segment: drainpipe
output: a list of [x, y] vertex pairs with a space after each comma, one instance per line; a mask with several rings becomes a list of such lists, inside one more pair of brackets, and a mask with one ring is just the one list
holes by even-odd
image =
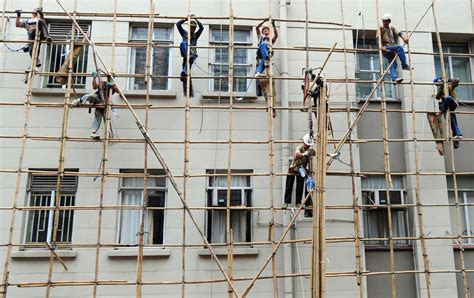
[[[290, 139], [289, 127], [290, 119], [290, 114], [288, 110], [289, 102], [288, 80], [286, 79], [288, 76], [288, 51], [284, 50], [280, 52], [281, 74], [282, 80], [280, 80], [281, 84], [280, 96], [281, 100], [281, 106], [284, 110], [281, 110], [281, 137], [284, 141]], [[293, 244], [287, 244], [283, 246], [284, 270], [284, 274], [291, 274], [293, 271]], [[283, 173], [287, 172], [289, 166], [290, 144], [282, 144], [281, 155], [281, 172]], [[280, 33], [279, 35], [281, 47], [286, 48], [288, 45], [288, 34], [287, 23], [283, 21], [279, 23], [280, 27]], [[293, 283], [293, 278], [284, 278], [284, 298], [294, 298]], [[287, 6], [290, 5], [290, 0], [280, 0], [280, 19], [287, 19]], [[287, 227], [290, 221], [290, 212], [286, 211], [283, 215], [283, 228]], [[282, 205], [285, 186], [286, 177], [282, 175], [282, 196], [281, 194], [282, 200], [280, 202]], [[293, 238], [294, 233], [289, 232], [289, 236]]]

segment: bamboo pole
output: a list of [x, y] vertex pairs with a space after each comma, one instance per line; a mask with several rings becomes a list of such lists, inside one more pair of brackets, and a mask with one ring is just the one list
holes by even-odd
[[[410, 81], [410, 95], [411, 99], [410, 101], [412, 112], [413, 140], [415, 163], [415, 191], [416, 209], [420, 239], [421, 249], [423, 261], [424, 273], [427, 290], [427, 297], [431, 297], [430, 265], [429, 258], [427, 251], [425, 236], [424, 218], [422, 204], [422, 198], [420, 192], [421, 185], [419, 172], [421, 171], [421, 168], [418, 143], [417, 130], [415, 107], [415, 96], [413, 80], [413, 71], [410, 67], [409, 71]], [[403, 0], [403, 6], [405, 30], [408, 31], [408, 25], [406, 4], [406, 0]], [[410, 42], [407, 46], [409, 65], [413, 65], [412, 62]]]
[[[352, 200], [354, 215], [354, 231], [355, 239], [354, 243], [355, 255], [355, 266], [357, 282], [359, 289], [359, 298], [364, 298], [364, 285], [361, 274], [362, 270], [362, 258], [361, 254], [362, 248], [361, 236], [360, 215], [360, 208], [358, 205], [360, 202], [357, 197], [356, 182], [354, 172], [355, 172], [352, 134], [348, 135], [349, 149], [349, 160], [351, 176], [351, 184]], [[346, 28], [344, 25], [342, 27], [344, 58], [345, 93], [346, 103], [346, 109], [347, 127], [349, 128], [352, 122], [352, 115], [350, 110], [349, 87], [349, 81], [348, 83], [349, 76], [347, 58]], [[343, 1], [340, 0], [341, 23], [345, 25], [345, 18]]]
[[[130, 106], [128, 101], [126, 97], [120, 87], [116, 83], [112, 76], [111, 81], [115, 84], [121, 97], [125, 102], [129, 108], [130, 111], [135, 120], [138, 127], [141, 132], [158, 160], [167, 174], [170, 181], [173, 187], [176, 191], [180, 200], [193, 223], [200, 236], [204, 241], [206, 247], [209, 249], [212, 256], [219, 268], [219, 269], [226, 279], [228, 283], [233, 289], [234, 293], [238, 293], [237, 292], [232, 282], [227, 275], [222, 265], [209, 242], [207, 240], [204, 234], [200, 228], [192, 213], [188, 208], [187, 204], [184, 200], [181, 192], [171, 171], [167, 165], [163, 157], [155, 145], [152, 141], [151, 138], [131, 106]], [[95, 55], [100, 61], [105, 68], [107, 75], [111, 73], [99, 54], [95, 50], [94, 45], [88, 37], [85, 38], [91, 45], [95, 53]], [[76, 22], [69, 13], [59, 1], [59, 0], [56, 1], [74, 22]], [[84, 35], [84, 33], [80, 27], [77, 28], [80, 30]]]
[[[24, 112], [23, 133], [23, 137], [20, 145], [19, 152], [18, 168], [15, 184], [15, 191], [12, 203], [13, 208], [11, 214], [9, 231], [8, 232], [8, 241], [7, 250], [5, 256], [2, 282], [3, 290], [2, 292], [5, 297], [7, 294], [9, 283], [9, 273], [10, 257], [12, 249], [11, 243], [13, 242], [13, 236], [16, 220], [16, 210], [15, 208], [18, 203], [21, 178], [25, 151], [28, 131], [29, 120], [31, 109], [30, 104], [32, 97], [33, 78], [35, 73], [35, 69], [39, 48], [41, 46], [40, 39], [40, 30], [36, 30], [36, 32], [31, 59], [30, 70], [27, 77], [27, 92], [24, 104], [23, 114]], [[38, 1], [40, 7], [42, 6], [43, 0]]]
[[[52, 280], [54, 267], [55, 253], [54, 251], [57, 240], [57, 236], [59, 220], [60, 217], [58, 208], [61, 203], [61, 184], [63, 176], [66, 151], [66, 138], [68, 125], [69, 105], [64, 104], [63, 109], [63, 114], [61, 134], [60, 149], [57, 178], [55, 192], [55, 198], [51, 197], [50, 200], [55, 200], [53, 213], [54, 219], [53, 230], [47, 232], [52, 234], [51, 236], [52, 242], [47, 244], [51, 252], [49, 260], [48, 279], [48, 284], [46, 288], [46, 292], [45, 297], [49, 298], [51, 289], [50, 284]], [[64, 99], [64, 103], [69, 103], [73, 83], [72, 80], [73, 55], [69, 55], [68, 68], [67, 90]], [[75, 36], [75, 25], [73, 23], [72, 25], [70, 47], [74, 50]], [[77, 8], [77, 0], [74, 0], [73, 5], [74, 10], [73, 15], [74, 20], [77, 16], [75, 15]]]
[[[459, 195], [456, 171], [456, 163], [454, 157], [455, 153], [454, 143], [452, 138], [453, 136], [450, 127], [451, 122], [450, 115], [451, 111], [447, 108], [446, 115], [446, 128], [445, 126], [446, 135], [449, 136], [448, 141], [450, 148], [450, 159], [453, 175], [452, 175], [456, 208], [456, 221], [458, 232], [458, 243], [460, 247], [459, 253], [460, 259], [462, 281], [463, 285], [465, 298], [470, 298], [470, 289], [467, 281], [465, 260], [463, 244], [461, 237], [463, 230], [461, 220], [461, 211], [459, 205]], [[433, 0], [432, 10], [436, 33], [437, 44], [439, 49], [441, 69], [443, 81], [444, 96], [450, 96], [448, 85], [448, 77], [445, 66], [443, 49], [442, 45], [439, 25], [436, 10], [435, 0]]]

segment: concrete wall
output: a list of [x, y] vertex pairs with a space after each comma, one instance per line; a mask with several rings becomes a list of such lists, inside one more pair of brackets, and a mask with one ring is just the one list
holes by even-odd
[[[16, 210], [12, 236], [12, 259], [6, 256], [13, 213], [4, 207], [27, 206], [27, 173], [20, 174], [16, 188], [21, 142], [19, 138], [0, 138], [0, 168], [9, 171], [0, 173], [0, 273], [3, 277], [7, 261], [10, 284], [47, 281], [50, 261], [48, 252], [39, 258], [32, 249], [21, 250], [26, 224], [26, 212]], [[135, 295], [136, 257], [119, 256], [121, 249], [116, 249], [118, 211], [105, 209], [101, 226], [101, 242], [109, 245], [100, 249], [97, 272], [99, 280], [122, 280], [129, 285], [100, 285], [96, 291], [99, 297], [129, 297]], [[189, 171], [191, 175], [204, 175], [207, 169], [226, 169], [228, 156], [232, 153], [231, 164], [232, 169], [251, 169], [255, 173], [269, 173], [269, 144], [233, 144], [230, 154], [227, 144], [190, 144]], [[68, 271], [54, 261], [52, 281], [93, 281], [96, 264], [95, 246], [97, 242], [98, 210], [77, 210], [75, 214], [72, 243], [89, 246], [61, 252]], [[165, 217], [164, 248], [149, 248], [154, 257], [144, 257], [143, 281], [182, 281], [182, 249], [174, 246], [182, 244], [183, 210], [168, 210]], [[186, 249], [186, 280], [223, 279], [218, 267], [201, 246], [203, 242], [188, 216], [186, 222], [186, 243], [200, 246]], [[191, 141], [207, 140], [228, 141], [228, 112], [212, 109], [191, 109], [189, 123]], [[184, 109], [151, 109], [149, 113], [149, 133], [155, 141], [184, 141]], [[471, 36], [473, 21], [468, 0], [436, 1], [441, 32]], [[268, 112], [261, 110], [234, 110], [232, 116], [232, 141], [268, 140]], [[281, 247], [275, 257], [275, 274], [311, 273], [311, 244], [300, 243]], [[76, 168], [85, 173], [97, 171], [103, 150], [102, 143], [69, 141], [65, 148], [65, 168]], [[27, 135], [60, 137], [63, 120], [63, 107], [47, 108], [31, 107], [28, 117]], [[60, 153], [59, 141], [27, 140], [22, 169], [58, 168]], [[413, 122], [411, 114], [388, 113], [389, 138], [432, 138], [424, 113], [417, 114]], [[123, 169], [139, 169], [144, 167], [143, 144], [115, 143], [109, 147], [108, 172], [116, 173]], [[359, 15], [359, 0], [344, 0], [345, 22], [353, 26], [346, 31], [347, 46], [351, 48], [356, 29], [376, 30], [375, 1], [362, 1], [364, 28]], [[246, 250], [235, 249], [234, 277], [252, 277], [271, 253], [270, 245], [258, 245]], [[334, 242], [327, 246], [328, 272], [356, 272], [354, 242]], [[415, 85], [412, 93], [409, 85], [398, 86], [401, 101], [388, 104], [389, 109], [411, 109], [412, 98], [416, 110], [434, 109], [431, 86]], [[353, 145], [355, 171], [383, 171], [383, 146], [381, 142]], [[257, 176], [252, 178], [254, 207], [267, 207], [273, 198], [276, 207], [282, 203], [284, 177], [275, 179], [271, 199], [269, 177]], [[355, 236], [353, 209], [327, 209], [327, 238]], [[390, 142], [391, 171], [398, 172], [416, 172], [414, 142]], [[455, 261], [451, 240], [427, 240], [431, 270], [455, 269]], [[420, 176], [420, 203], [448, 203], [445, 176]], [[350, 206], [353, 202], [351, 177], [329, 176], [327, 182], [327, 204]], [[448, 207], [424, 207], [423, 225], [426, 236], [444, 236], [450, 225]], [[438, 155], [432, 142], [418, 142], [420, 172], [452, 170], [448, 151], [445, 158]], [[3, 106], [0, 110], [0, 135], [5, 136], [22, 136], [25, 117], [23, 106]], [[297, 140], [307, 131], [307, 116], [297, 110], [290, 112], [286, 123], [279, 114], [274, 121], [273, 139], [282, 140], [282, 127], [288, 126], [290, 139]], [[0, 101], [23, 103], [26, 91], [22, 73], [16, 74], [0, 74]], [[330, 47], [336, 42], [342, 48], [343, 32], [335, 26], [311, 25], [309, 32], [310, 47]], [[357, 297], [360, 291], [355, 275], [328, 277], [327, 282], [328, 297]], [[88, 137], [93, 116], [85, 109], [68, 110], [67, 137]], [[305, 276], [277, 280], [277, 290], [280, 297], [309, 297], [311, 280]], [[100, 193], [100, 181], [83, 175], [79, 179], [76, 206], [97, 206]], [[309, 18], [324, 21], [341, 22], [338, 0], [309, 1]], [[401, 297], [427, 297], [423, 274], [397, 276], [397, 288]], [[454, 297], [458, 291], [455, 274], [431, 274], [431, 297]], [[382, 137], [380, 113], [365, 113], [354, 133], [353, 138], [370, 139]], [[162, 144], [157, 145], [174, 175], [183, 175], [184, 149], [183, 144]], [[228, 16], [228, 1], [192, 0], [191, 11], [198, 16]], [[412, 51], [432, 51], [433, 20], [427, 16], [410, 42]], [[182, 106], [185, 101], [179, 80], [172, 78], [169, 91], [154, 94], [162, 97], [150, 99], [150, 104], [162, 106]], [[185, 285], [185, 297], [221, 297], [227, 294], [227, 285], [223, 283]], [[263, 18], [268, 15], [268, 1], [244, 1], [233, 1], [234, 15]], [[120, 138], [142, 138], [129, 111], [121, 108], [113, 123]], [[397, 252], [397, 270], [424, 270], [420, 242], [414, 240], [414, 253]], [[413, 80], [428, 82], [434, 77], [433, 57], [428, 55], [413, 55]], [[0, 47], [0, 69], [23, 72], [30, 60], [27, 54], [10, 52]], [[189, 178], [187, 189], [189, 207], [204, 207], [206, 178]], [[271, 214], [268, 210], [253, 211], [253, 241], [267, 241]], [[386, 252], [362, 250], [362, 268], [372, 272], [387, 271]], [[363, 296], [383, 297], [390, 289], [386, 276], [363, 278]], [[474, 171], [473, 144], [466, 140], [455, 153], [456, 171]], [[143, 297], [179, 297], [183, 292], [180, 284], [143, 286]], [[155, 9], [160, 15], [187, 16], [188, 3], [184, 1], [157, 0]], [[111, 40], [112, 21], [100, 17], [91, 19], [93, 40], [97, 42]], [[36, 75], [32, 102], [64, 103], [64, 94], [51, 95], [50, 90], [41, 90], [41, 79]], [[301, 69], [306, 63], [306, 52], [288, 51], [288, 76], [301, 78]], [[103, 205], [118, 205], [119, 178], [109, 176], [104, 184]], [[81, 287], [64, 286], [51, 289], [51, 296], [91, 297], [91, 284]], [[334, 52], [324, 72], [327, 78], [344, 78], [344, 55]], [[395, 27], [404, 29], [403, 11], [399, 0], [383, 0], [380, 11], [393, 13]], [[407, 1], [408, 27], [412, 29], [431, 0]], [[111, 12], [112, 1], [80, 0], [76, 9], [81, 12]], [[304, 47], [304, 23], [288, 23], [288, 47]], [[306, 239], [312, 236], [312, 221], [300, 216], [288, 239]], [[194, 79], [195, 96], [190, 105], [217, 105], [201, 97], [209, 93], [207, 79]], [[120, 74], [128, 71], [130, 48], [117, 46], [113, 69]], [[146, 23], [146, 19], [124, 18], [117, 21], [116, 41], [129, 42], [129, 23]], [[147, 13], [149, 1], [118, 1], [118, 12]], [[20, 288], [10, 285], [7, 297], [43, 297], [46, 288]], [[346, 107], [345, 87], [340, 82], [331, 85], [331, 107]], [[341, 138], [348, 129], [346, 113], [335, 113], [331, 115], [335, 139]], [[272, 279], [258, 280], [249, 297], [273, 297]], [[290, 80], [288, 90], [289, 106], [300, 107], [302, 97], [299, 80]], [[292, 0], [286, 11], [290, 19], [304, 19], [304, 0]], [[7, 39], [24, 40], [24, 30], [14, 28], [13, 14], [9, 14], [5, 29]], [[288, 210], [275, 213], [276, 239], [280, 237], [292, 213]], [[274, 148], [274, 172], [280, 172], [288, 160], [279, 143]], [[198, 43], [203, 47], [209, 44], [209, 25], [228, 25], [226, 20], [203, 20], [205, 30]], [[4, 0], [8, 11], [19, 8], [29, 11], [38, 1]], [[408, 203], [416, 202], [415, 190], [418, 186], [414, 175], [405, 176]], [[459, 121], [466, 139], [473, 137], [471, 115], [459, 115]], [[166, 207], [179, 208], [182, 204], [168, 181]], [[172, 49], [171, 76], [179, 76], [181, 60], [178, 49]], [[309, 67], [320, 66], [328, 53], [312, 51], [309, 55]], [[417, 211], [412, 208], [410, 220], [413, 236], [421, 235]], [[198, 64], [206, 70], [211, 54], [208, 49], [199, 49]], [[255, 22], [237, 20], [236, 25], [252, 29], [252, 42], [256, 47]], [[205, 230], [205, 213], [194, 209], [193, 214], [200, 229]], [[108, 47], [97, 47], [108, 66], [112, 61], [112, 50]], [[347, 75], [353, 79], [355, 68], [354, 54], [348, 54]], [[358, 107], [355, 89], [352, 83], [348, 90], [350, 107]], [[55, 1], [44, 1], [44, 11], [61, 11]], [[335, 161], [329, 171], [350, 171], [349, 166]], [[153, 170], [161, 166], [148, 150], [148, 167]], [[279, 2], [271, 1], [271, 17], [280, 17]], [[242, 104], [265, 108], [264, 98]], [[281, 53], [276, 50], [274, 58], [277, 70], [282, 68]], [[341, 160], [349, 162], [349, 146], [343, 146]], [[277, 104], [281, 102], [281, 82], [277, 81]], [[236, 287], [240, 293], [249, 282], [237, 281]], [[356, 196], [360, 198], [360, 178], [355, 178]], [[158, 23], [173, 25], [176, 19], [158, 19]], [[181, 40], [175, 29], [172, 36], [175, 47]], [[116, 78], [121, 87], [128, 86], [126, 78]], [[144, 97], [130, 98], [132, 103], [144, 103]], [[271, 262], [261, 275], [271, 276]], [[138, 117], [144, 122], [144, 110], [136, 110]], [[88, 71], [95, 70], [90, 53]], [[204, 77], [204, 72], [196, 68], [192, 73]], [[63, 4], [71, 11], [73, 3], [69, 0]], [[374, 102], [368, 108], [379, 108], [381, 104]], [[219, 258], [226, 269], [225, 255]], [[184, 180], [177, 178], [177, 183], [181, 188]], [[23, 43], [12, 43], [11, 47], [19, 47]], [[458, 111], [471, 111], [467, 106]], [[250, 50], [252, 64], [254, 50]], [[247, 94], [253, 95], [253, 87]]]

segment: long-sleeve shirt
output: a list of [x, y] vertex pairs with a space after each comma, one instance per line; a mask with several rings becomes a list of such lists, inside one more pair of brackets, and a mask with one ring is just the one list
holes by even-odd
[[[198, 30], [193, 33], [191, 33], [190, 40], [190, 45], [193, 47], [189, 50], [196, 52], [196, 48], [193, 48], [197, 45], [197, 41], [204, 29], [203, 25], [197, 19], [196, 21], [198, 25]], [[188, 38], [188, 32], [184, 29], [182, 25], [188, 20], [184, 19], [179, 21], [176, 24], [178, 30], [182, 38], [182, 42], [186, 43], [187, 46]]]
[[[452, 98], [457, 98], [457, 94], [455, 90], [455, 89], [457, 86], [458, 85], [453, 82], [449, 82], [448, 80], [448, 88], [449, 96], [454, 97]], [[438, 88], [436, 96], [436, 99], [441, 100], [445, 97], [444, 90], [444, 84], [440, 84], [436, 87]]]
[[293, 172], [293, 174], [297, 174], [298, 172], [298, 168], [301, 167], [307, 169], [310, 158], [311, 157], [315, 155], [315, 151], [312, 146], [305, 150], [304, 145], [301, 145], [296, 148], [297, 149], [295, 150], [304, 155], [296, 158], [296, 154], [290, 166], [290, 172]]

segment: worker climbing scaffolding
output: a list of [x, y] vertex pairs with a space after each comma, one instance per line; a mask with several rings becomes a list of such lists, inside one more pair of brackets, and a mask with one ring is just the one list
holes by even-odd
[[[31, 13], [32, 17], [23, 21], [21, 19], [22, 10], [15, 10], [17, 16], [15, 24], [17, 28], [25, 28], [27, 31], [27, 35], [29, 43], [23, 47], [23, 52], [28, 52], [31, 58], [33, 54], [34, 41], [36, 37], [36, 29], [40, 30], [39, 31], [40, 41], [44, 41], [49, 42], [53, 41], [49, 35], [48, 28], [44, 16], [43, 9], [40, 7], [34, 9]], [[41, 67], [42, 63], [39, 57], [40, 53], [40, 44], [37, 51], [36, 63], [36, 67]]]
[[118, 93], [118, 90], [114, 83], [110, 82], [110, 76], [107, 81], [103, 81], [99, 84], [98, 73], [96, 72], [92, 72], [92, 86], [94, 90], [90, 93], [84, 95], [80, 98], [73, 100], [70, 107], [78, 107], [87, 102], [95, 106], [94, 119], [92, 125], [93, 130], [90, 137], [94, 139], [99, 139], [100, 137], [98, 131], [101, 125], [102, 120], [106, 121], [105, 120], [105, 109], [110, 99], [110, 94]]
[[[270, 94], [275, 95], [275, 84], [270, 84], [270, 79], [269, 81], [270, 73], [269, 72], [270, 60], [273, 55], [271, 50], [271, 46], [277, 41], [278, 37], [278, 32], [275, 26], [275, 22], [273, 19], [271, 22], [271, 27], [273, 30], [273, 37], [271, 34], [270, 25], [264, 23], [269, 22], [268, 17], [259, 23], [255, 28], [258, 41], [258, 48], [256, 54], [256, 60], [257, 64], [255, 73], [256, 81], [256, 90], [257, 96], [265, 96], [266, 101], [268, 105]], [[273, 117], [276, 117], [276, 111], [273, 107], [272, 112]], [[270, 87], [272, 89], [270, 92]]]
[[[186, 78], [188, 74], [188, 57], [189, 59], [189, 96], [192, 97], [194, 96], [194, 92], [192, 84], [191, 75], [191, 69], [193, 64], [198, 57], [197, 50], [197, 42], [202, 33], [204, 29], [202, 24], [199, 20], [195, 19], [193, 14], [189, 17], [191, 18], [189, 26], [190, 33], [189, 42], [191, 44], [188, 44], [188, 32], [183, 28], [183, 24], [189, 19], [183, 19], [177, 22], [176, 26], [182, 38], [180, 45], [180, 52], [182, 59], [182, 69], [180, 75], [180, 79], [183, 83], [183, 90], [184, 94], [187, 94], [187, 83]], [[188, 46], [189, 48], [189, 58], [188, 55]], [[196, 27], [200, 28], [196, 31]]]
[[[380, 27], [378, 34], [382, 47], [381, 49], [384, 56], [390, 64], [398, 55], [403, 70], [408, 70], [413, 69], [407, 63], [407, 59], [403, 47], [399, 45], [399, 37], [403, 40], [406, 45], [410, 39], [400, 31], [394, 27], [390, 25], [392, 18], [391, 14], [385, 13], [382, 17], [383, 26]], [[391, 79], [397, 83], [401, 83], [404, 79], [398, 76], [397, 65], [396, 61], [390, 65], [390, 73]]]

